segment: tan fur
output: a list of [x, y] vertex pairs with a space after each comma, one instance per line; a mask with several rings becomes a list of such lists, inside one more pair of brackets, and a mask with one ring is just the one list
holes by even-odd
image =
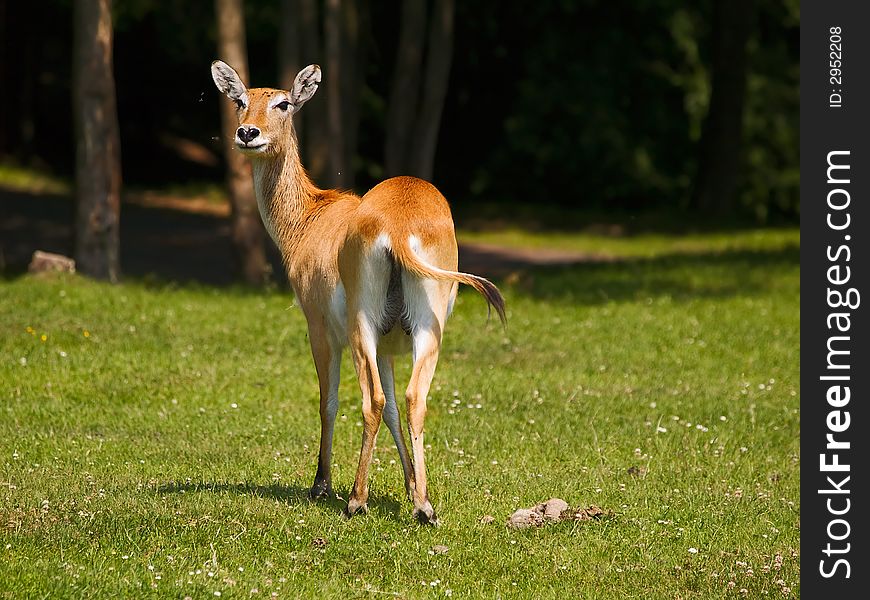
[[[301, 71], [293, 91], [259, 88], [245, 90], [245, 105], [239, 109], [240, 126], [257, 128], [268, 144], [254, 151], [239, 146], [252, 160], [258, 204], [265, 224], [282, 253], [288, 276], [308, 323], [310, 342], [320, 384], [321, 404], [321, 451], [312, 496], [331, 493], [330, 454], [335, 408], [330, 409], [331, 386], [337, 386], [336, 359], [345, 343], [350, 346], [362, 393], [364, 425], [359, 465], [346, 514], [367, 510], [368, 472], [375, 440], [389, 398], [384, 388], [392, 388], [392, 355], [413, 349], [415, 362], [406, 397], [413, 462], [410, 458], [403, 435], [394, 435], [405, 473], [406, 487], [414, 503], [416, 516], [423, 522], [438, 522], [427, 495], [423, 442], [423, 422], [426, 411], [426, 398], [438, 359], [443, 328], [459, 282], [467, 284], [479, 291], [505, 321], [504, 302], [496, 287], [484, 278], [457, 272], [457, 246], [450, 208], [441, 193], [430, 183], [411, 177], [395, 177], [380, 183], [361, 198], [350, 192], [319, 189], [309, 178], [300, 161], [292, 114], [298, 106], [287, 112], [272, 106], [282, 98], [299, 97], [300, 83], [319, 82], [319, 68], [313, 66]], [[414, 302], [410, 336], [397, 326], [385, 334], [375, 334], [378, 308], [372, 305], [387, 291], [383, 273], [391, 257], [400, 268], [406, 304]], [[346, 339], [334, 322], [339, 287], [344, 287], [346, 314]], [[216, 85], [233, 98], [244, 87], [229, 89], [215, 76]], [[418, 240], [425, 261], [410, 247], [411, 236]], [[222, 76], [232, 79], [233, 71], [220, 70]]]

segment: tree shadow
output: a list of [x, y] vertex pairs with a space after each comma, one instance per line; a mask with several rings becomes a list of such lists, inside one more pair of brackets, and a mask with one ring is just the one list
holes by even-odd
[[[289, 505], [313, 505], [327, 511], [343, 515], [346, 505], [346, 498], [350, 492], [320, 500], [310, 500], [309, 489], [296, 485], [285, 485], [274, 483], [266, 485], [249, 482], [232, 483], [218, 482], [183, 482], [173, 481], [159, 485], [157, 492], [164, 495], [172, 494], [205, 493], [222, 494], [226, 493], [270, 499]], [[381, 512], [399, 521], [401, 505], [393, 498], [370, 493], [368, 503], [370, 510], [376, 513]]]

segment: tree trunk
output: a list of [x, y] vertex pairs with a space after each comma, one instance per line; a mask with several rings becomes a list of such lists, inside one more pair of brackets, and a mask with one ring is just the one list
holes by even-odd
[[[12, 81], [7, 70], [7, 58], [8, 30], [7, 24], [10, 20], [10, 17], [6, 0], [0, 0], [0, 81], [8, 82]], [[8, 150], [7, 145], [8, 113], [5, 95], [0, 100], [0, 156], [3, 156]]]
[[359, 100], [364, 60], [360, 39], [368, 2], [363, 2], [361, 9], [355, 1], [328, 0], [325, 4], [325, 11], [323, 20], [325, 44], [321, 46], [320, 25], [316, 0], [282, 0], [282, 21], [280, 43], [280, 71], [281, 85], [289, 89], [298, 70], [310, 63], [324, 62], [325, 74], [322, 90], [294, 119], [304, 164], [312, 177], [328, 186], [350, 188], [354, 182], [353, 159], [356, 147], [359, 119]]
[[112, 49], [113, 36], [111, 14], [111, 0], [80, 0], [74, 3], [73, 98], [76, 151], [76, 206], [74, 254], [78, 270], [86, 275], [115, 282], [120, 277], [119, 232], [121, 175], [120, 156], [120, 143], [113, 72]]
[[[306, 169], [315, 181], [325, 185], [328, 179], [327, 175], [329, 162], [329, 134], [327, 120], [327, 103], [325, 97], [328, 92], [328, 86], [323, 86], [319, 93], [307, 103], [302, 111], [293, 117], [297, 130], [303, 132], [300, 138], [300, 147]], [[312, 63], [321, 64], [324, 60], [324, 52], [321, 40], [321, 25], [318, 12], [318, 2], [314, 0], [297, 0], [299, 4], [301, 54], [300, 69]], [[325, 77], [331, 79], [331, 75], [327, 73]]]
[[428, 181], [432, 180], [434, 161], [443, 107], [448, 85], [452, 56], [454, 21], [454, 0], [435, 0], [431, 19], [428, 42], [425, 77], [422, 90], [420, 108], [412, 142], [410, 146], [410, 173]]
[[418, 105], [419, 84], [425, 34], [426, 8], [425, 0], [403, 0], [402, 8], [399, 43], [387, 111], [385, 154], [385, 171], [388, 176], [410, 174], [408, 158], [413, 137], [415, 117]]
[[[223, 99], [221, 106], [222, 127], [225, 155], [227, 163], [227, 183], [231, 206], [232, 240], [235, 247], [244, 280], [249, 284], [262, 285], [267, 280], [268, 266], [265, 254], [263, 229], [254, 192], [250, 164], [234, 147], [235, 131], [238, 125], [235, 107], [229, 100]], [[243, 9], [242, 0], [216, 0], [216, 7], [218, 30], [218, 51], [221, 58], [235, 69], [244, 82], [250, 83], [248, 72]]]
[[[278, 61], [279, 77], [279, 85], [286, 90], [291, 90], [298, 71], [305, 65], [302, 61], [302, 42], [300, 38], [300, 0], [281, 0], [281, 18], [278, 43], [279, 49]], [[294, 126], [299, 144], [304, 147], [305, 141], [303, 122], [304, 115], [295, 115], [294, 120]]]
[[341, 83], [344, 77], [342, 55], [342, 0], [327, 0], [325, 18], [326, 58], [326, 71], [329, 83], [324, 86], [327, 104], [327, 126], [329, 137], [329, 167], [327, 181], [331, 187], [346, 187], [347, 175], [347, 168], [344, 162], [346, 154], [344, 132], [344, 120], [342, 116]]
[[301, 56], [300, 23], [300, 0], [281, 0], [281, 18], [278, 44], [279, 48], [278, 64], [279, 70], [279, 84], [282, 88], [287, 90], [291, 89], [296, 75], [303, 66]]
[[700, 143], [700, 158], [693, 201], [696, 207], [718, 214], [724, 214], [734, 207], [743, 157], [742, 146], [742, 134], [747, 75], [747, 44], [751, 33], [754, 14], [753, 0], [733, 0], [725, 2], [714, 2], [713, 31], [713, 45], [710, 105]]
[[355, 172], [353, 162], [356, 152], [358, 138], [360, 93], [363, 84], [365, 63], [365, 47], [362, 41], [363, 23], [366, 18], [367, 2], [345, 1], [342, 5], [342, 28], [341, 45], [342, 77], [340, 89], [341, 114], [344, 139], [343, 143], [344, 155], [342, 159], [343, 187], [352, 188], [355, 180]]

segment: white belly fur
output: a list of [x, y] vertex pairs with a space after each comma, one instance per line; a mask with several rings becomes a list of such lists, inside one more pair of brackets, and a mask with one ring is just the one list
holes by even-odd
[[[328, 324], [331, 341], [341, 348], [348, 346], [346, 293], [343, 285], [340, 281], [331, 298], [328, 316]], [[403, 332], [401, 327], [397, 325], [390, 332], [378, 338], [378, 354], [383, 356], [409, 353], [411, 349], [411, 337]]]

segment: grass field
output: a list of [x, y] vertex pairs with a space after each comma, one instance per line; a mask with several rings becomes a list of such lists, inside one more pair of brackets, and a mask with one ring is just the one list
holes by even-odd
[[595, 234], [578, 235], [573, 233], [556, 231], [540, 232], [531, 232], [515, 228], [508, 228], [501, 230], [479, 231], [462, 230], [457, 233], [461, 241], [531, 249], [546, 248], [581, 253], [604, 259], [635, 258], [651, 258], [676, 254], [684, 254], [737, 251], [766, 251], [773, 247], [780, 247], [795, 241], [795, 231], [788, 228], [766, 229], [751, 229], [728, 232], [707, 232], [685, 233], [678, 236], [660, 233], [641, 233], [628, 236]]
[[[311, 504], [305, 494], [313, 479], [319, 431], [315, 380], [301, 312], [286, 294], [130, 282], [113, 287], [76, 277], [0, 279], [0, 597], [343, 598], [639, 598], [799, 597], [799, 234], [795, 229], [728, 237], [724, 242], [693, 241], [688, 251], [659, 240], [653, 252], [642, 237], [611, 251], [631, 260], [576, 265], [509, 278], [503, 285], [509, 308], [509, 327], [486, 321], [484, 301], [465, 289], [448, 328], [426, 420], [430, 493], [443, 525], [433, 529], [416, 525], [404, 493], [397, 453], [383, 427], [372, 476], [369, 516], [343, 520], [340, 499]], [[335, 489], [346, 498], [357, 463], [361, 433], [359, 390], [346, 356], [334, 456]], [[511, 512], [557, 495], [573, 506], [597, 505], [611, 514], [600, 521], [556, 524], [517, 532], [504, 526]], [[407, 382], [409, 361], [398, 361], [397, 378]]]

